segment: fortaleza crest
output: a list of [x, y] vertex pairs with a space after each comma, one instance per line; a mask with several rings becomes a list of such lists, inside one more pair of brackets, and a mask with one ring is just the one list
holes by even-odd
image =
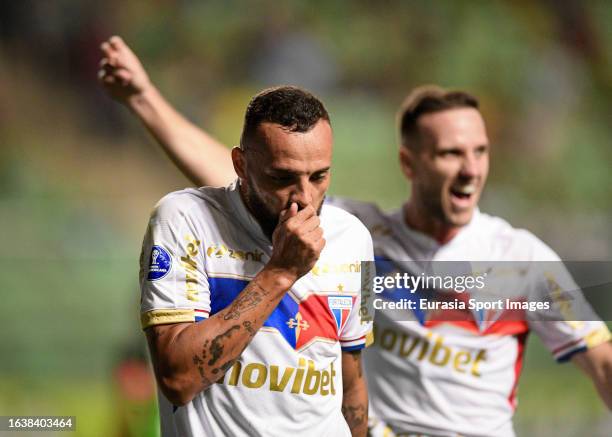
[[349, 296], [328, 296], [328, 305], [334, 317], [337, 326], [338, 332], [343, 327], [347, 320], [353, 305], [353, 297]]
[[171, 269], [172, 265], [172, 259], [168, 252], [162, 247], [155, 244], [151, 249], [149, 268], [147, 279], [151, 281], [155, 281], [161, 279], [167, 275]]

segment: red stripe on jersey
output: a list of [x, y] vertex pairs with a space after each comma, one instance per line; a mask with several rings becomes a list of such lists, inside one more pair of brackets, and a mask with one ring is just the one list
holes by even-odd
[[340, 342], [346, 343], [347, 342], [351, 342], [360, 340], [365, 339], [366, 336], [365, 335], [363, 336], [352, 339], [340, 339]]
[[519, 380], [523, 365], [525, 348], [528, 332], [516, 335], [517, 343], [517, 356], [514, 367], [515, 378], [512, 390], [511, 391], [508, 400], [513, 410], [515, 410], [517, 406], [517, 393]]
[[487, 329], [483, 334], [484, 335], [494, 334], [499, 335], [515, 335], [524, 334], [529, 331], [529, 324], [525, 321], [518, 321], [500, 320], [495, 323]]
[[[328, 296], [324, 295], [310, 295], [307, 299], [301, 302], [298, 307], [297, 313], [300, 313], [303, 320], [299, 326], [295, 324], [296, 334], [296, 349], [299, 349], [316, 337], [332, 340], [338, 340], [338, 331], [335, 319], [328, 306]], [[298, 326], [301, 329], [297, 331]]]
[[576, 345], [584, 340], [583, 338], [579, 338], [579, 339], [573, 341], [565, 344], [553, 350], [553, 355], [555, 355], [563, 350]]
[[480, 332], [477, 325], [475, 321], [461, 320], [427, 320], [424, 326], [428, 328], [432, 328], [439, 325], [448, 324], [456, 326], [464, 329], [468, 331], [480, 334]]

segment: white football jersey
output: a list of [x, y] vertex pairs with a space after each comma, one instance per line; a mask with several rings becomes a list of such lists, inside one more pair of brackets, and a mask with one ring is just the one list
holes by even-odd
[[[574, 353], [610, 340], [610, 333], [602, 321], [571, 322], [567, 321], [535, 321], [527, 317], [520, 320], [479, 323], [477, 316], [472, 320], [431, 320], [422, 314], [414, 314], [411, 321], [396, 321], [384, 311], [377, 311], [375, 318], [375, 342], [364, 354], [371, 410], [398, 434], [444, 436], [489, 436], [502, 437], [514, 435], [511, 419], [517, 404], [516, 391], [528, 332], [533, 329], [558, 361], [565, 361]], [[371, 233], [374, 242], [377, 275], [384, 275], [389, 269], [389, 261], [561, 261], [553, 251], [529, 232], [513, 228], [504, 220], [475, 211], [473, 218], [448, 244], [441, 245], [429, 237], [408, 227], [400, 210], [390, 214], [383, 213], [376, 205], [341, 199], [330, 199], [331, 203], [341, 207], [361, 219]], [[530, 288], [551, 286], [545, 279], [531, 281]], [[553, 279], [562, 282], [572, 281], [570, 276]]]
[[[350, 436], [350, 430], [341, 412], [343, 390], [341, 352], [363, 348], [371, 330], [371, 323], [360, 321], [361, 260], [373, 260], [371, 236], [361, 222], [347, 212], [324, 204], [320, 216], [326, 244], [314, 269], [294, 284], [239, 358], [219, 382], [200, 393], [184, 407], [172, 406], [160, 392], [160, 411], [163, 434], [183, 436]], [[235, 183], [225, 188], [188, 189], [169, 194], [160, 201], [153, 212], [143, 244], [140, 273], [142, 326], [203, 321], [228, 306], [268, 261], [272, 250], [271, 243], [245, 207]]]

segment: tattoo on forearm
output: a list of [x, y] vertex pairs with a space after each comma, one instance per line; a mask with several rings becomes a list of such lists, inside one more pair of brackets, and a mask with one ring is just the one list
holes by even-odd
[[208, 340], [207, 340], [203, 343], [202, 352], [202, 359], [206, 360], [208, 353], [209, 345], [210, 341]]
[[212, 373], [216, 375], [221, 371], [223, 375], [224, 375], [227, 370], [232, 367], [232, 366], [236, 360], [237, 359], [231, 359], [217, 368], [213, 369], [212, 372]]
[[205, 386], [211, 385], [211, 381], [206, 377], [204, 370], [204, 362], [201, 358], [194, 354], [193, 359], [193, 364], [197, 366], [198, 370], [201, 380], [202, 384], [207, 385]]
[[263, 289], [260, 285], [255, 282], [251, 282], [247, 287], [253, 288], [241, 294], [238, 297], [230, 306], [227, 313], [223, 317], [224, 320], [237, 320], [242, 314], [242, 313], [250, 310], [257, 306], [263, 300], [263, 296], [269, 294], [268, 290]]
[[240, 325], [234, 325], [223, 333], [216, 336], [212, 341], [209, 349], [211, 354], [210, 360], [207, 362], [208, 366], [212, 366], [216, 363], [223, 353], [225, 347], [224, 343], [226, 339], [232, 336], [233, 331], [240, 329]]
[[247, 320], [243, 322], [242, 325], [248, 333], [252, 336], [256, 333], [256, 330], [253, 328], [252, 323], [250, 320]]
[[[206, 375], [205, 370], [205, 361], [210, 354], [210, 358], [206, 363], [208, 367], [213, 366], [219, 359], [222, 355], [225, 347], [224, 341], [232, 336], [233, 332], [240, 329], [240, 325], [234, 325], [221, 334], [216, 336], [212, 341], [206, 340], [203, 345], [201, 356], [194, 355], [192, 359], [193, 363], [197, 368], [203, 385], [210, 386], [212, 382]], [[225, 363], [212, 369], [211, 372], [216, 376], [221, 370], [224, 374], [233, 364], [235, 359], [231, 359]]]
[[361, 426], [367, 423], [367, 405], [361, 404], [355, 405], [342, 405], [342, 413], [350, 429], [352, 430]]
[[[205, 369], [210, 369], [208, 375], [214, 375], [213, 380], [218, 380], [236, 361], [238, 357], [234, 357], [222, 364], [218, 362], [223, 356], [226, 346], [226, 341], [242, 328], [248, 333], [251, 339], [258, 331], [255, 329], [256, 321], [252, 319], [242, 321], [242, 324], [234, 324], [224, 332], [218, 335], [211, 340], [207, 340], [203, 342], [201, 355], [193, 355], [193, 363], [197, 368], [203, 384], [209, 386], [213, 382], [207, 376]], [[228, 308], [227, 312], [223, 316], [224, 321], [240, 319], [244, 312], [248, 312], [262, 302], [265, 295], [270, 293], [255, 282], [251, 282], [248, 287], [239, 296]]]
[[257, 291], [253, 291], [237, 298], [231, 305], [228, 310], [228, 311], [223, 317], [224, 320], [236, 320], [240, 317], [242, 313], [249, 310], [253, 308], [262, 301], [261, 297]]

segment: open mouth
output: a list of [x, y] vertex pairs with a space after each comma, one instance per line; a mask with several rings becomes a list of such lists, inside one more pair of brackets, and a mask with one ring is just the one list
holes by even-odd
[[456, 201], [461, 204], [466, 204], [470, 202], [476, 193], [476, 186], [472, 184], [468, 185], [454, 186], [450, 188], [451, 197]]

